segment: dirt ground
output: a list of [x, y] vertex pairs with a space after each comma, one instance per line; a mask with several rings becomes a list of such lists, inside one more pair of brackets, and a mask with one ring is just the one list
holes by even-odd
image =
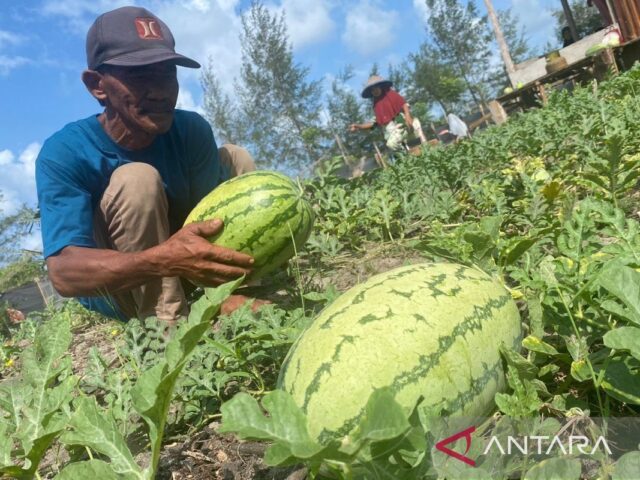
[[[202, 430], [179, 441], [164, 446], [161, 458], [158, 479], [163, 480], [203, 479], [230, 480], [304, 480], [307, 476], [307, 470], [301, 466], [285, 468], [270, 468], [262, 460], [267, 444], [257, 442], [242, 442], [230, 435], [223, 435], [216, 432], [219, 424], [214, 422]], [[340, 292], [377, 274], [400, 266], [426, 261], [417, 252], [394, 245], [388, 246], [377, 244], [357, 257], [347, 256], [330, 259], [329, 268], [314, 276], [314, 287], [321, 290], [332, 284]], [[118, 325], [113, 323], [90, 325], [75, 328], [70, 349], [74, 373], [82, 375], [85, 370], [91, 348], [96, 347], [111, 369], [118, 363], [115, 346], [119, 339], [112, 333]], [[68, 461], [63, 449], [52, 448], [41, 464], [42, 478], [53, 478], [55, 470]], [[142, 466], [149, 460], [140, 456], [137, 460]], [[275, 303], [280, 303], [275, 295], [270, 298]]]
[[209, 479], [222, 480], [303, 480], [306, 476], [307, 470], [301, 466], [286, 468], [271, 468], [264, 464], [262, 458], [267, 445], [256, 442], [239, 442], [233, 436], [221, 435], [216, 432], [218, 424], [214, 422], [204, 429], [183, 442], [165, 445], [160, 463], [159, 480], [184, 480], [188, 479], [201, 480]]

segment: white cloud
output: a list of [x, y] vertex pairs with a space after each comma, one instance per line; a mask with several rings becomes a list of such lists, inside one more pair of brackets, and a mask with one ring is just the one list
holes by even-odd
[[374, 0], [362, 0], [347, 12], [346, 19], [346, 29], [342, 36], [342, 40], [349, 48], [362, 55], [371, 55], [393, 44], [395, 40], [394, 32], [399, 26], [399, 16], [397, 11], [389, 10], [384, 10], [378, 6], [378, 2]]
[[29, 59], [23, 56], [17, 55], [11, 55], [6, 52], [6, 48], [24, 43], [27, 37], [5, 30], [0, 30], [0, 76], [8, 75], [10, 71], [23, 65], [30, 63]]
[[308, 0], [283, 0], [280, 8], [284, 10], [289, 37], [294, 49], [298, 49], [306, 45], [322, 42], [330, 37], [334, 32], [336, 27], [335, 23], [331, 17], [331, 6], [327, 0], [318, 0], [311, 2]]
[[196, 103], [192, 94], [188, 89], [181, 85], [179, 92], [177, 103], [177, 108], [191, 111], [195, 111], [204, 116], [204, 111], [202, 107]]
[[0, 30], [0, 47], [7, 45], [16, 45], [24, 42], [25, 38], [24, 36], [4, 30]]
[[[241, 29], [240, 18], [233, 11], [236, 1], [224, 1], [206, 2], [199, 0], [190, 4], [188, 9], [180, 2], [175, 1], [165, 2], [153, 11], [168, 24], [176, 40], [176, 51], [193, 58], [205, 67], [211, 58], [213, 69], [218, 78], [223, 89], [230, 92], [233, 78], [238, 75], [241, 63], [239, 33]], [[181, 78], [186, 79], [189, 84], [198, 84], [201, 74], [201, 70], [181, 68]]]
[[22, 204], [26, 204], [30, 206], [35, 206], [37, 202], [35, 179], [35, 161], [41, 147], [39, 143], [34, 142], [29, 145], [17, 156], [9, 150], [4, 150], [0, 151], [0, 162], [3, 174], [0, 178], [0, 192], [2, 192], [3, 197], [0, 203], [0, 208], [4, 214], [11, 214], [16, 212]]
[[26, 64], [31, 63], [31, 60], [22, 56], [14, 56], [0, 55], [0, 75], [6, 75], [12, 70], [16, 68]]
[[430, 14], [430, 10], [427, 5], [425, 0], [413, 0], [413, 7], [417, 12], [422, 22], [426, 25]]

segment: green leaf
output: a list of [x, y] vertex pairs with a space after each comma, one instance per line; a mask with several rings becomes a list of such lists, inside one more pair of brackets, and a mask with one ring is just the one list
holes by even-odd
[[621, 456], [615, 464], [614, 471], [612, 475], [612, 480], [637, 480], [640, 470], [640, 451], [635, 451], [624, 454], [622, 457]]
[[570, 371], [572, 377], [579, 382], [583, 382], [591, 379], [592, 377], [591, 369], [589, 367], [585, 359], [581, 359], [572, 361]]
[[526, 417], [539, 410], [543, 404], [538, 395], [536, 387], [529, 379], [520, 379], [516, 369], [510, 366], [507, 375], [507, 380], [513, 391], [512, 395], [501, 393], [495, 393], [495, 402], [499, 409], [507, 415], [517, 418]]
[[119, 474], [132, 476], [136, 478], [142, 478], [142, 472], [136, 463], [124, 439], [111, 418], [105, 412], [100, 410], [94, 397], [81, 397], [76, 402], [76, 409], [69, 422], [70, 431], [64, 433], [61, 437], [61, 441], [68, 445], [78, 445], [88, 447], [108, 457], [111, 461], [111, 467], [113, 471]]
[[500, 346], [500, 352], [507, 363], [507, 365], [514, 369], [518, 372], [518, 376], [523, 379], [533, 379], [537, 377], [538, 373], [538, 368], [532, 363], [526, 359], [516, 351], [508, 347], [507, 348], [504, 344]]
[[542, 353], [548, 355], [558, 355], [559, 353], [554, 347], [543, 341], [535, 336], [531, 335], [523, 339], [522, 343], [523, 347], [531, 351]]
[[367, 402], [364, 415], [358, 427], [351, 437], [352, 444], [358, 448], [367, 440], [376, 441], [388, 440], [398, 437], [408, 431], [411, 427], [408, 418], [408, 414], [395, 400], [392, 390], [387, 387], [374, 390]]
[[310, 436], [308, 432], [306, 417], [287, 392], [276, 390], [267, 394], [262, 401], [262, 405], [269, 414], [267, 418], [255, 399], [249, 395], [242, 392], [237, 394], [229, 401], [223, 404], [221, 408], [222, 416], [222, 424], [219, 430], [222, 433], [235, 433], [242, 439], [265, 440], [275, 441], [274, 445], [267, 450], [264, 461], [271, 465], [283, 465], [291, 462], [296, 459], [310, 460], [321, 456], [326, 447], [315, 442]]
[[558, 457], [560, 458], [553, 458], [542, 461], [527, 471], [523, 480], [579, 480], [581, 473], [581, 464], [579, 460], [571, 458]]
[[634, 327], [620, 327], [606, 333], [603, 338], [604, 344], [611, 349], [620, 350], [628, 350], [632, 356], [639, 360], [640, 360], [640, 328]]
[[192, 308], [188, 321], [180, 325], [174, 336], [166, 346], [165, 357], [162, 361], [141, 374], [130, 393], [134, 408], [142, 417], [148, 425], [152, 449], [151, 464], [150, 468], [151, 476], [155, 475], [160, 456], [165, 424], [169, 408], [176, 382], [184, 366], [205, 332], [210, 328], [210, 321], [218, 311], [222, 302], [242, 283], [243, 277], [213, 289], [207, 288], [204, 295]]
[[640, 405], [640, 370], [637, 365], [632, 369], [630, 363], [631, 357], [624, 359], [615, 359], [610, 361], [605, 371], [601, 386], [608, 394], [623, 402], [636, 405]]
[[624, 303], [628, 310], [628, 319], [640, 327], [640, 273], [629, 267], [625, 266], [616, 266], [616, 268], [606, 268], [601, 272], [598, 280], [599, 284]]
[[543, 311], [541, 303], [539, 298], [533, 296], [527, 299], [527, 303], [529, 314], [529, 321], [531, 328], [531, 333], [539, 338], [544, 335], [544, 328]]
[[125, 480], [131, 478], [136, 478], [126, 475], [119, 475], [113, 470], [109, 464], [101, 460], [95, 459], [82, 462], [72, 463], [66, 466], [53, 480], [76, 480], [80, 479], [107, 480]]
[[504, 265], [512, 265], [528, 250], [538, 241], [538, 238], [526, 238], [519, 241], [512, 247], [508, 251], [504, 256]]

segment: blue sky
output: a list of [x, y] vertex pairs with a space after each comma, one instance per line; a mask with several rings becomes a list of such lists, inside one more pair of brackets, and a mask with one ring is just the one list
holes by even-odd
[[[10, 213], [23, 203], [35, 206], [34, 160], [44, 140], [67, 123], [99, 112], [99, 106], [89, 95], [79, 79], [85, 65], [84, 41], [87, 29], [98, 14], [126, 4], [136, 4], [150, 9], [166, 22], [174, 33], [178, 51], [205, 63], [212, 57], [214, 70], [225, 85], [229, 86], [240, 66], [239, 13], [250, 2], [243, 0], [0, 0], [0, 191], [4, 194], [0, 206], [4, 213]], [[332, 77], [350, 63], [355, 69], [354, 88], [359, 90], [372, 64], [377, 61], [384, 73], [389, 63], [398, 64], [424, 40], [427, 11], [424, 0], [265, 0], [265, 5], [276, 11], [284, 11], [296, 61], [310, 68], [310, 79], [320, 79], [329, 84]], [[513, 8], [533, 45], [540, 46], [553, 39], [553, 22], [550, 11], [560, 6], [559, 0], [494, 0], [496, 9]], [[178, 105], [188, 109], [199, 110], [202, 99], [198, 70], [180, 69], [179, 78], [182, 86]], [[485, 10], [482, 0], [474, 0], [483, 14]]]

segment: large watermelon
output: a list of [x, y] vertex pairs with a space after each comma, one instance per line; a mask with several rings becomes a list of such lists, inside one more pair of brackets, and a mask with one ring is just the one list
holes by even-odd
[[267, 171], [255, 171], [233, 178], [221, 184], [199, 202], [186, 219], [185, 224], [218, 218], [224, 220], [224, 228], [221, 233], [210, 239], [214, 244], [230, 248], [253, 256], [255, 261], [251, 279], [258, 278], [272, 271], [288, 261], [295, 254], [294, 243], [297, 250], [306, 242], [313, 224], [313, 212], [308, 202], [303, 198], [301, 189], [288, 177], [279, 173]]
[[492, 406], [495, 393], [504, 387], [505, 381], [499, 350], [501, 342], [512, 348], [518, 348], [521, 333], [519, 312], [509, 293], [485, 273], [461, 265], [429, 263], [403, 267], [375, 276], [347, 291], [317, 317], [291, 348], [280, 373], [279, 387], [289, 392], [308, 417], [310, 434], [321, 441], [348, 435], [362, 415], [365, 404], [375, 388], [391, 386], [397, 401], [410, 412], [420, 397], [425, 396], [422, 405], [444, 409], [451, 414], [473, 416], [485, 414]]

